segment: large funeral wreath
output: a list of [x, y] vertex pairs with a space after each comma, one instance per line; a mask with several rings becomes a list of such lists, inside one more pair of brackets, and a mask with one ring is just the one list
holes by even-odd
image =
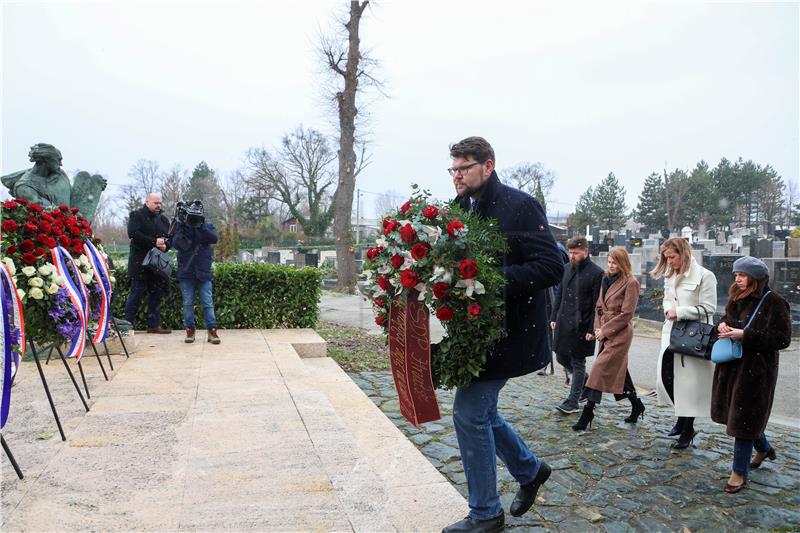
[[396, 212], [383, 218], [383, 234], [367, 252], [365, 272], [367, 276], [367, 293], [373, 305], [377, 323], [388, 334], [389, 310], [393, 303], [412, 297], [424, 302], [428, 308], [442, 323], [446, 334], [442, 341], [432, 349], [431, 359], [434, 386], [447, 389], [467, 385], [481, 372], [494, 344], [505, 335], [502, 290], [505, 282], [498, 270], [498, 261], [507, 246], [494, 220], [480, 218], [463, 210], [455, 203], [446, 204], [429, 201], [429, 193], [414, 185], [412, 195]]

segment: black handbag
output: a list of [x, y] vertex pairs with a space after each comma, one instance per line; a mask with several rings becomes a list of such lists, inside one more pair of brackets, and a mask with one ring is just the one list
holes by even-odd
[[161, 251], [160, 249], [154, 247], [149, 250], [142, 263], [142, 266], [146, 272], [151, 273], [155, 278], [167, 281], [171, 278], [173, 266], [172, 260], [167, 253]]
[[[672, 328], [670, 336], [670, 344], [668, 350], [676, 354], [680, 354], [683, 356], [690, 356], [710, 360], [712, 348], [714, 343], [717, 339], [717, 330], [713, 323], [708, 323], [698, 320], [684, 320], [680, 321], [676, 321]], [[709, 318], [708, 311], [703, 307], [699, 306], [695, 306], [699, 314], [701, 309], [705, 314], [707, 322]]]

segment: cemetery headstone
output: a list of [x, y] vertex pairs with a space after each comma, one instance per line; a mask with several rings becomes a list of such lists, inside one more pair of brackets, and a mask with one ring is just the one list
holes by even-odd
[[790, 238], [792, 237], [786, 239], [786, 257], [800, 257], [800, 238]]
[[281, 263], [281, 256], [280, 252], [276, 251], [271, 251], [267, 252], [267, 262], [270, 264], [276, 265], [280, 265]]
[[593, 226], [592, 229], [592, 242], [596, 244], [600, 244], [600, 227], [598, 226]]
[[305, 253], [305, 262], [306, 266], [317, 268], [319, 263], [319, 253]]

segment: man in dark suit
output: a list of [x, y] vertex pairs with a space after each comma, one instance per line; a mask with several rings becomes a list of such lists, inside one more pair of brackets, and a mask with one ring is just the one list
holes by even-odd
[[504, 291], [507, 336], [498, 342], [488, 356], [484, 369], [472, 383], [456, 390], [453, 408], [453, 418], [468, 486], [470, 512], [466, 518], [445, 528], [444, 533], [473, 531], [482, 532], [502, 531], [506, 522], [497, 487], [495, 454], [502, 460], [520, 487], [510, 507], [512, 516], [521, 516], [533, 505], [539, 487], [549, 478], [551, 468], [534, 455], [516, 432], [497, 411], [499, 393], [509, 378], [520, 376], [542, 369], [552, 361], [545, 308], [545, 290], [560, 281], [563, 271], [563, 263], [542, 208], [530, 195], [501, 183], [495, 171], [495, 156], [491, 145], [482, 137], [469, 137], [453, 145], [450, 150], [452, 161], [450, 172], [458, 195], [457, 200], [464, 209], [472, 210], [482, 217], [496, 219], [501, 232], [507, 240], [508, 248], [501, 259], [500, 271], [506, 280]]
[[599, 296], [603, 275], [603, 269], [593, 263], [589, 257], [589, 248], [587, 238], [580, 236], [568, 240], [569, 262], [554, 301], [550, 325], [554, 332], [554, 349], [559, 363], [572, 374], [571, 388], [568, 397], [555, 408], [566, 414], [576, 413], [586, 379], [585, 358], [594, 355], [595, 342], [593, 334], [594, 328], [595, 305]]
[[131, 289], [125, 305], [125, 319], [133, 324], [143, 298], [147, 294], [148, 307], [147, 332], [152, 333], [167, 334], [171, 333], [171, 329], [162, 326], [160, 319], [160, 304], [165, 285], [142, 267], [142, 263], [149, 250], [155, 247], [165, 252], [168, 248], [167, 238], [169, 229], [169, 220], [161, 211], [161, 194], [151, 192], [147, 196], [144, 206], [130, 213], [128, 225], [128, 235], [130, 239], [130, 248], [128, 262], [128, 273]]

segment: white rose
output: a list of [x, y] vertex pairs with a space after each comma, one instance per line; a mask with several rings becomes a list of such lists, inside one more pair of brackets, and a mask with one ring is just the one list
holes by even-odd
[[31, 297], [38, 300], [43, 298], [44, 294], [42, 290], [37, 287], [35, 287], [30, 289], [28, 293], [30, 297]]
[[45, 290], [48, 294], [54, 294], [59, 291], [59, 287], [55, 283], [51, 283]]
[[89, 266], [89, 262], [87, 256], [84, 254], [83, 254], [78, 258], [78, 262], [83, 266]]
[[8, 268], [8, 269], [13, 277], [16, 273], [16, 268], [14, 263], [12, 259], [8, 257], [4, 258], [3, 257], [3, 261]]
[[116, 278], [114, 276], [110, 276], [110, 281], [112, 285], [115, 284], [116, 284]]
[[20, 300], [24, 298], [26, 294], [24, 290], [20, 289], [17, 289], [17, 294]]
[[83, 279], [84, 285], [88, 285], [92, 283], [93, 277], [91, 273], [82, 273], [81, 275]]
[[60, 276], [56, 276], [54, 280], [55, 283], [60, 286], [64, 286], [66, 282], [66, 279], [62, 276], [58, 275]]
[[43, 276], [48, 276], [52, 274], [55, 270], [52, 264], [48, 263], [45, 264], [38, 268], [38, 273]]
[[23, 274], [24, 274], [28, 277], [33, 277], [36, 272], [36, 268], [32, 266], [26, 266], [21, 269]]
[[28, 280], [28, 285], [32, 287], [43, 287], [44, 283], [42, 279], [38, 277], [33, 277]]

